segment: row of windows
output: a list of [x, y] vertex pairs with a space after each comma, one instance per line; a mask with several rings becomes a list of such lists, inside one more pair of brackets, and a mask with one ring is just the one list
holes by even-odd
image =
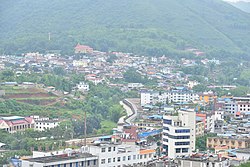
[[175, 145], [190, 145], [190, 142], [175, 142]]
[[[112, 147], [108, 147], [108, 152], [111, 152], [112, 148]], [[106, 152], [106, 148], [102, 148], [101, 151], [102, 152]], [[114, 151], [116, 151], [116, 147], [113, 147], [113, 152]]]
[[126, 158], [126, 156], [114, 158], [108, 158], [106, 162], [106, 159], [101, 159], [101, 164], [109, 163], [114, 162], [112, 163], [117, 162], [125, 161], [129, 160], [127, 161], [134, 159], [132, 160], [141, 159], [145, 158], [144, 159], [149, 157], [150, 158], [154, 155], [152, 154], [146, 154], [142, 155], [137, 155], [137, 156], [135, 155], [131, 156], [127, 156]]
[[163, 122], [164, 124], [168, 124], [171, 125], [172, 124], [172, 120], [164, 119]]
[[[65, 164], [51, 165], [51, 166], [52, 167], [66, 167], [70, 166], [68, 167], [79, 166], [90, 166], [97, 165], [97, 160], [89, 160], [85, 162], [85, 161], [78, 162]], [[33, 164], [30, 164], [29, 167], [33, 167]], [[45, 166], [46, 167], [50, 167], [50, 166]]]
[[175, 130], [175, 133], [190, 133], [190, 129], [177, 129], [179, 130]]
[[188, 152], [188, 148], [176, 148], [175, 151], [176, 149], [176, 153], [182, 153], [180, 152], [184, 153], [187, 153]]
[[174, 136], [167, 133], [163, 133], [164, 136], [168, 136], [169, 138], [176, 139], [190, 139], [190, 136]]

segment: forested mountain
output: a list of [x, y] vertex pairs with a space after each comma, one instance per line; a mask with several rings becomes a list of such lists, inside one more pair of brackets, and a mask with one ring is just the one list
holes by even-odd
[[[105, 51], [110, 50], [114, 50], [151, 55], [174, 54], [183, 54], [181, 50], [188, 46], [192, 47], [196, 47], [206, 51], [217, 50], [222, 50], [240, 53], [250, 51], [250, 15], [220, 0], [69, 0], [20, 0], [18, 1], [12, 0], [2, 1], [0, 7], [0, 23], [1, 53], [19, 53], [25, 51], [33, 51], [60, 50], [64, 53], [72, 53], [74, 47], [78, 42], [92, 46], [96, 49]], [[48, 33], [51, 33], [51, 41], [48, 40]]]
[[244, 12], [250, 13], [250, 2], [240, 1], [236, 2], [231, 2], [232, 5], [242, 10], [242, 11], [246, 11]]

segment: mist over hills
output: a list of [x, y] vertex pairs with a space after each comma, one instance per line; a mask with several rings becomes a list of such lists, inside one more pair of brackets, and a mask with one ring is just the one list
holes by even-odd
[[250, 13], [250, 1], [240, 1], [236, 2], [231, 2], [229, 3], [236, 7], [242, 10], [243, 11], [248, 12], [246, 13]]
[[[250, 51], [250, 15], [236, 8], [225, 2], [218, 0], [122, 0], [80, 0], [52, 0], [38, 0], [34, 1], [26, 0], [20, 0], [18, 1], [10, 0], [1, 2], [0, 13], [1, 42], [0, 46], [2, 53], [19, 53], [25, 51], [33, 51], [60, 50], [64, 53], [72, 53], [74, 47], [78, 42], [92, 46], [96, 49], [105, 51], [109, 50], [113, 50], [151, 55], [158, 55], [174, 53], [182, 54], [182, 50], [187, 47], [196, 47], [206, 51], [217, 50], [223, 50], [235, 53], [246, 53]], [[51, 33], [51, 41], [48, 40], [48, 33]]]

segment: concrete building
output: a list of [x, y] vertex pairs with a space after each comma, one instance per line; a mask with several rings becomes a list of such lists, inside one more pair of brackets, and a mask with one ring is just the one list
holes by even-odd
[[60, 122], [58, 119], [38, 119], [40, 120], [36, 120], [35, 123], [35, 130], [40, 131], [45, 131], [45, 130], [54, 128], [58, 126]]
[[204, 130], [205, 132], [204, 126], [204, 122], [200, 120], [197, 120], [197, 117], [196, 119], [196, 137], [204, 136]]
[[228, 137], [208, 137], [207, 140], [207, 148], [214, 148], [218, 146], [228, 146], [229, 149], [247, 148], [249, 148], [250, 146], [250, 139], [246, 138], [238, 138], [234, 137], [236, 138], [230, 137], [232, 138]]
[[184, 90], [173, 90], [171, 91], [165, 92], [147, 91], [142, 91], [141, 94], [141, 106], [144, 106], [148, 104], [154, 105], [158, 103], [164, 104], [169, 103], [184, 103], [193, 101], [199, 98], [200, 97], [196, 94], [190, 91]]
[[225, 158], [213, 157], [207, 157], [201, 156], [203, 157], [192, 157], [188, 158], [178, 159], [179, 163], [178, 167], [230, 167], [230, 165], [231, 165], [229, 160]]
[[192, 110], [181, 110], [179, 111], [178, 112], [178, 116], [172, 116], [164, 115], [163, 118], [163, 151], [166, 152], [167, 156], [171, 158], [175, 158], [181, 156], [190, 155], [192, 150], [195, 150], [195, 139], [196, 133], [195, 112]]
[[13, 133], [21, 131], [25, 131], [27, 129], [33, 129], [35, 124], [35, 122], [33, 118], [31, 117], [24, 117], [14, 116], [11, 116], [7, 117], [0, 117], [0, 129], [2, 129], [10, 133]]
[[22, 166], [25, 167], [81, 167], [85, 166], [98, 167], [98, 157], [88, 153], [73, 153], [71, 154], [64, 154], [52, 156], [39, 157], [35, 158], [31, 158], [23, 160], [22, 161]]
[[99, 157], [99, 167], [122, 167], [125, 165], [132, 165], [134, 166], [138, 164], [145, 164], [149, 161], [152, 160], [155, 154], [155, 150], [153, 149], [140, 149], [140, 147], [135, 145], [131, 145], [121, 144], [118, 145], [114, 144], [101, 144], [99, 145], [90, 145], [89, 147], [89, 151], [90, 153]]

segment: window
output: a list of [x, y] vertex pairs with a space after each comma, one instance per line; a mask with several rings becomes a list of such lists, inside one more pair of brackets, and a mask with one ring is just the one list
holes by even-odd
[[118, 156], [117, 161], [120, 162], [121, 160], [120, 156], [119, 158]]
[[108, 152], [111, 152], [111, 147], [108, 147]]
[[175, 142], [175, 145], [189, 145], [191, 143], [189, 142]]
[[172, 120], [164, 119], [163, 122], [164, 124], [168, 124], [171, 125], [172, 124]]
[[131, 156], [128, 156], [128, 160], [131, 160]]
[[123, 161], [126, 161], [126, 156], [123, 156]]
[[105, 164], [105, 159], [101, 159], [101, 164]]
[[116, 151], [116, 147], [113, 147], [113, 151]]
[[133, 155], [133, 159], [136, 160], [136, 155]]
[[146, 155], [145, 153], [144, 158], [147, 158], [147, 154]]
[[169, 138], [176, 139], [189, 139], [191, 137], [189, 136], [174, 136], [170, 135], [167, 133], [163, 133], [164, 136], [168, 136]]
[[106, 148], [103, 148], [102, 147], [101, 152], [105, 152]]
[[190, 130], [188, 129], [179, 129], [175, 130], [175, 133], [190, 133]]
[[176, 150], [176, 153], [180, 153], [181, 149], [179, 148], [174, 149]]
[[117, 158], [113, 158], [113, 162], [115, 162], [115, 159]]
[[87, 163], [88, 166], [90, 166], [90, 160], [88, 160]]
[[168, 127], [164, 127], [163, 129], [169, 131], [169, 128]]
[[93, 165], [96, 165], [96, 160], [94, 160], [93, 163]]
[[188, 152], [188, 148], [182, 148], [182, 151], [183, 153], [187, 153]]
[[108, 158], [108, 163], [111, 163], [111, 158]]

